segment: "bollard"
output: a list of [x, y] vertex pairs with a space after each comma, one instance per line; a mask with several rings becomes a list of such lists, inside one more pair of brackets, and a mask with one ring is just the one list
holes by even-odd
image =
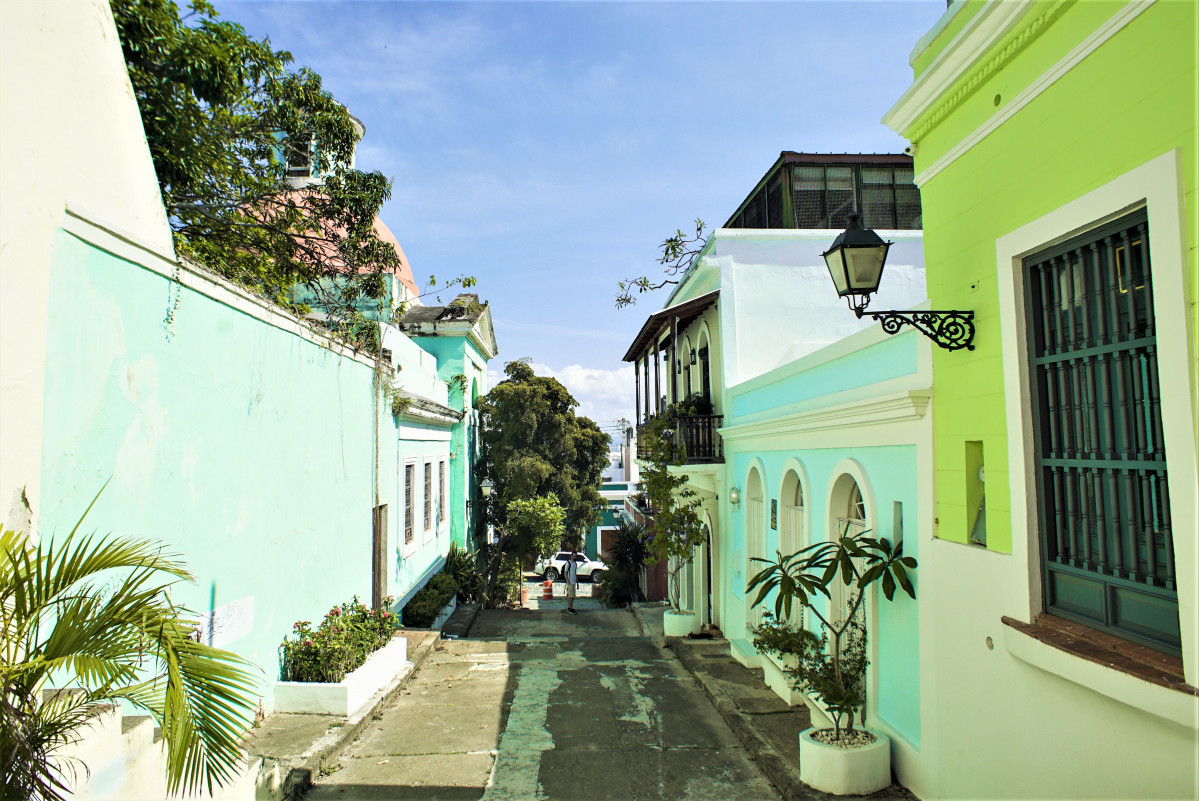
[[552, 582], [548, 580], [543, 582], [543, 589], [542, 600], [553, 600], [553, 595]]

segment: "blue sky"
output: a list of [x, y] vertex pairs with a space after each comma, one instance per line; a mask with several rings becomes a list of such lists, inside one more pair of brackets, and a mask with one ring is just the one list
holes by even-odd
[[668, 3], [600, 2], [339, 2], [222, 2], [217, 10], [321, 74], [328, 89], [366, 124], [366, 135], [358, 151], [358, 167], [382, 172], [394, 181], [393, 197], [380, 214], [404, 247], [419, 282], [466, 273], [479, 278], [478, 293], [491, 303], [501, 353], [492, 368], [522, 356], [563, 381], [600, 425], [633, 413], [633, 372], [619, 360], [647, 314], [663, 305], [666, 291], [643, 297], [634, 308], [614, 309], [617, 280], [656, 271], [657, 245], [697, 217], [717, 226], [726, 220], [783, 150], [814, 152], [900, 152], [907, 144], [878, 121], [911, 82], [909, 51], [945, 10], [944, 0], [912, 2]]

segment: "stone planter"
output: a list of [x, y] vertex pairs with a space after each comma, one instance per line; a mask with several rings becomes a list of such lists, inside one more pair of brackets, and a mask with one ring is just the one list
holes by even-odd
[[394, 677], [409, 666], [407, 659], [407, 639], [403, 636], [395, 636], [387, 645], [371, 654], [361, 666], [347, 675], [343, 681], [338, 683], [306, 682], [279, 682], [275, 684], [275, 711], [287, 713], [323, 714], [346, 717], [355, 712]]
[[817, 729], [811, 728], [799, 733], [800, 766], [800, 780], [816, 790], [835, 795], [868, 795], [889, 786], [891, 782], [889, 737], [879, 732], [871, 730], [876, 739], [872, 744], [856, 748], [842, 748], [825, 744], [814, 739], [812, 735]]
[[435, 630], [440, 630], [455, 610], [457, 606], [457, 597], [455, 594], [449, 602], [439, 613], [430, 627]]
[[671, 610], [665, 613], [663, 618], [664, 628], [664, 636], [669, 637], [684, 637], [699, 630], [699, 617], [692, 612]]

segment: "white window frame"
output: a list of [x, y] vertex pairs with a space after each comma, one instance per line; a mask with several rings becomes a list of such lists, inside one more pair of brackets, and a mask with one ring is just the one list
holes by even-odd
[[[415, 518], [416, 459], [404, 459], [401, 465], [400, 485], [401, 503], [401, 528], [402, 554], [406, 557], [415, 552], [417, 545]], [[412, 481], [408, 482], [408, 469], [412, 469]], [[409, 531], [413, 532], [411, 537], [407, 536]]]
[[437, 510], [436, 514], [438, 523], [439, 530], [448, 527], [449, 516], [447, 508], [448, 504], [448, 462], [446, 458], [442, 457], [438, 460], [438, 468], [437, 475], [438, 479]]
[[433, 460], [427, 458], [423, 460], [422, 481], [422, 514], [421, 521], [423, 525], [424, 537], [424, 542], [428, 543], [433, 539], [436, 531], [433, 486]]
[[[1146, 207], [1148, 216], [1154, 288], [1154, 315], [1159, 335], [1157, 344], [1163, 432], [1166, 443], [1183, 443], [1182, 447], [1166, 448], [1171, 488], [1199, 486], [1199, 470], [1194, 449], [1196, 402], [1190, 387], [1196, 364], [1192, 343], [1196, 332], [1188, 329], [1186, 308], [1191, 296], [1186, 280], [1190, 265], [1183, 213], [1185, 185], [1180, 151], [1172, 150], [1124, 173], [1113, 180], [996, 239], [996, 261], [1008, 439], [1010, 508], [1026, 514], [1012, 513], [1012, 555], [1023, 567], [1024, 582], [1005, 591], [1006, 615], [1028, 621], [1043, 609], [1035, 482], [1035, 442], [1031, 416], [1024, 413], [1032, 403], [1024, 297], [1023, 258]], [[1199, 610], [1194, 602], [1199, 590], [1199, 537], [1187, 533], [1199, 530], [1199, 514], [1192, 494], [1175, 489], [1171, 501], [1184, 675], [1189, 685], [1199, 683]]]

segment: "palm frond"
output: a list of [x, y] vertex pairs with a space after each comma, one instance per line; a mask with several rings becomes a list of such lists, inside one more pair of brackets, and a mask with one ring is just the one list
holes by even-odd
[[[166, 591], [180, 580], [193, 580], [185, 566], [159, 543], [114, 536], [80, 535], [78, 523], [68, 536], [29, 547], [23, 535], [0, 528], [0, 617], [3, 627], [2, 699], [0, 703], [0, 777], [4, 796], [58, 799], [69, 793], [75, 777], [73, 767], [55, 755], [79, 736], [89, 717], [103, 704], [126, 700], [150, 712], [162, 728], [168, 757], [167, 780], [171, 793], [209, 791], [235, 777], [241, 754], [242, 739], [250, 727], [256, 705], [259, 673], [253, 664], [232, 653], [205, 645], [192, 638], [198, 622], [184, 609], [173, 606]], [[50, 675], [68, 674], [78, 689], [41, 700], [37, 693]]]

